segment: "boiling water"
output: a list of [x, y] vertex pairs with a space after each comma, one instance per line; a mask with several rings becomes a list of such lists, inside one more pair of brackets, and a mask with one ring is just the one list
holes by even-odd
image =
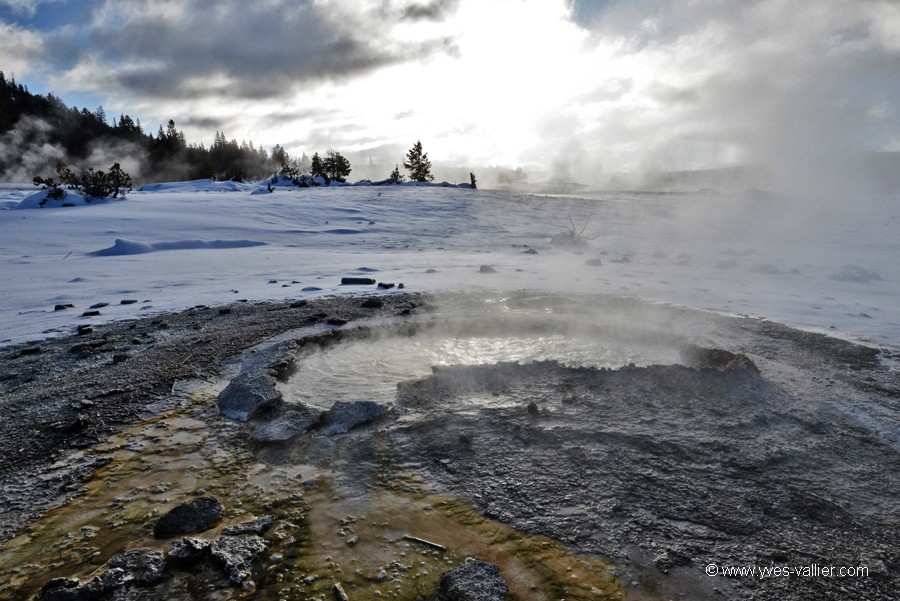
[[374, 329], [344, 337], [341, 341], [326, 347], [302, 350], [299, 355], [297, 373], [282, 389], [286, 400], [327, 408], [335, 401], [366, 400], [393, 402], [398, 382], [430, 376], [433, 367], [456, 365], [480, 365], [508, 362], [530, 363], [538, 361], [553, 360], [570, 367], [618, 368], [628, 364], [645, 365], [677, 361], [677, 344], [674, 335], [660, 334], [659, 324], [652, 324], [645, 320], [630, 320], [626, 326], [620, 316], [604, 311], [580, 310], [574, 313], [544, 306], [512, 309], [507, 302], [497, 306], [483, 305], [479, 314], [443, 316], [433, 321]]

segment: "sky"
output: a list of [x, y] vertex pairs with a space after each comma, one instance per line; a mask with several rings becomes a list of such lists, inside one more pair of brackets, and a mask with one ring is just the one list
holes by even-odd
[[211, 143], [216, 131], [269, 148], [278, 142], [295, 155], [333, 148], [346, 153], [368, 153], [388, 170], [417, 139], [436, 163], [519, 167], [588, 184], [618, 172], [703, 169], [763, 163], [804, 183], [832, 178], [860, 152], [900, 151], [900, 2], [893, 0], [255, 0], [0, 0], [0, 69], [41, 94], [51, 91], [68, 103], [138, 117], [150, 132], [172, 118], [190, 141]]

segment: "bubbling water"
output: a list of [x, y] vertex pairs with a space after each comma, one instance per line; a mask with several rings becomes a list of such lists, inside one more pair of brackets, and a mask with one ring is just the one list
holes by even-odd
[[658, 325], [636, 320], [623, 321], [620, 315], [579, 306], [578, 310], [540, 303], [524, 306], [505, 301], [482, 304], [478, 313], [459, 309], [426, 322], [395, 325], [352, 333], [333, 344], [300, 350], [297, 373], [281, 388], [286, 400], [327, 408], [335, 401], [370, 400], [387, 403], [393, 402], [398, 383], [427, 376], [435, 367], [488, 365], [503, 362], [529, 363], [552, 360], [569, 367], [615, 368], [630, 364], [671, 363], [677, 359], [677, 342], [661, 334]]

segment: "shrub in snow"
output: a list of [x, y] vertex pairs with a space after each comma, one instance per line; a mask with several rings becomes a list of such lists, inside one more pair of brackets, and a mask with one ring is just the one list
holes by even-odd
[[108, 172], [91, 168], [83, 169], [78, 175], [64, 163], [59, 162], [56, 169], [59, 180], [57, 183], [53, 178], [43, 178], [37, 175], [33, 180], [35, 185], [42, 185], [49, 190], [47, 198], [60, 199], [65, 196], [65, 192], [61, 189], [61, 184], [70, 189], [87, 198], [117, 198], [120, 192], [131, 190], [132, 181], [130, 175], [122, 170], [118, 162], [114, 163]]

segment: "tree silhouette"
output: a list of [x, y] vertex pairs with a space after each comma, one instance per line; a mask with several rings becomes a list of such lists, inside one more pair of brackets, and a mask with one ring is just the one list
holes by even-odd
[[330, 180], [334, 180], [340, 182], [345, 182], [348, 175], [352, 171], [349, 160], [344, 157], [339, 153], [331, 149], [326, 152], [326, 157], [323, 162], [323, 167], [326, 177]]
[[410, 180], [420, 182], [433, 181], [434, 177], [431, 173], [431, 163], [427, 156], [423, 151], [421, 142], [417, 141], [407, 153], [407, 159], [404, 163], [404, 167], [410, 172]]

